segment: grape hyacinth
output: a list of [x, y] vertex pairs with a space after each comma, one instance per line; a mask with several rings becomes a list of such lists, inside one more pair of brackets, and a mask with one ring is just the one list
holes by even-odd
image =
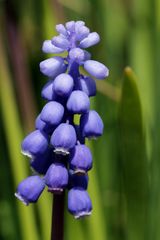
[[[40, 69], [41, 73], [48, 77], [48, 81], [42, 89], [41, 95], [47, 102], [36, 119], [35, 124], [36, 130], [29, 134], [22, 142], [22, 153], [31, 158], [30, 165], [35, 174], [25, 179], [19, 184], [15, 196], [27, 205], [32, 202], [36, 202], [44, 189], [47, 185], [49, 193], [60, 194], [66, 189], [68, 189], [68, 210], [76, 219], [85, 216], [90, 215], [92, 210], [92, 205], [91, 200], [87, 192], [88, 182], [88, 172], [92, 167], [92, 155], [90, 150], [85, 144], [85, 138], [94, 139], [102, 135], [103, 131], [103, 121], [96, 111], [90, 109], [90, 97], [96, 96], [96, 84], [94, 78], [103, 79], [109, 75], [109, 71], [107, 67], [99, 62], [91, 59], [91, 55], [86, 49], [98, 43], [100, 40], [98, 33], [94, 32], [90, 33], [90, 31], [83, 21], [71, 21], [64, 24], [56, 25], [56, 29], [59, 35], [49, 40], [44, 41], [42, 48], [43, 53], [58, 54], [63, 53], [63, 56], [54, 56], [45, 60], [40, 63]], [[78, 125], [74, 122], [74, 114], [80, 114], [80, 119]], [[90, 75], [83, 75], [80, 71], [81, 66]]]

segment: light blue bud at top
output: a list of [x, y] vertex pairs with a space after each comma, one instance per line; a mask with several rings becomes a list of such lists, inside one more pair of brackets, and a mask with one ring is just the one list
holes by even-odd
[[91, 214], [92, 209], [92, 205], [91, 200], [87, 192], [87, 191], [84, 190], [80, 188], [72, 188], [68, 193], [68, 209], [71, 214], [77, 219], [81, 217], [87, 216]]
[[60, 193], [65, 189], [68, 184], [68, 171], [64, 165], [59, 163], [53, 163], [49, 168], [45, 176], [45, 182], [48, 187], [48, 190], [49, 192]]
[[92, 168], [92, 155], [90, 150], [86, 145], [82, 144], [78, 144], [71, 150], [70, 155], [69, 161], [70, 165], [70, 169], [74, 170], [75, 173], [84, 173], [88, 171]]
[[65, 24], [67, 30], [71, 33], [73, 33], [75, 30], [75, 21], [70, 21]]
[[63, 35], [67, 37], [68, 35], [67, 31], [63, 24], [58, 24], [57, 26], [56, 24], [56, 29], [58, 33]]
[[29, 176], [29, 177], [25, 179], [18, 185], [17, 190], [15, 194], [16, 197], [20, 200], [26, 205], [29, 205], [29, 203], [33, 203], [36, 202], [41, 194], [45, 187], [45, 183], [44, 183], [43, 179], [42, 179], [38, 176]]
[[44, 154], [37, 156], [32, 159], [31, 160], [30, 165], [32, 169], [36, 172], [40, 174], [46, 174], [46, 172], [51, 164], [53, 163], [53, 149], [48, 148], [45, 152]]
[[40, 114], [39, 114], [36, 119], [35, 124], [35, 128], [41, 131], [43, 131], [48, 134], [51, 134], [52, 133], [54, 128], [53, 127], [49, 125], [45, 122], [41, 120]]
[[55, 81], [51, 80], [47, 82], [43, 87], [41, 92], [41, 96], [46, 100], [51, 101], [56, 99], [56, 95], [54, 94], [53, 87], [53, 82]]
[[88, 36], [90, 32], [89, 28], [85, 26], [82, 26], [76, 29], [76, 39], [77, 41], [81, 41], [87, 37], [88, 37]]
[[83, 48], [87, 48], [92, 46], [96, 44], [100, 41], [100, 37], [98, 33], [94, 32], [91, 33], [85, 38], [80, 42], [79, 47]]
[[64, 97], [68, 97], [71, 93], [74, 85], [74, 81], [72, 77], [68, 74], [63, 73], [59, 75], [55, 78], [53, 85], [53, 90], [55, 94], [56, 92], [56, 95]]
[[45, 122], [51, 126], [57, 126], [62, 120], [64, 113], [64, 107], [59, 103], [55, 101], [51, 101], [47, 103], [43, 108], [40, 115], [41, 119], [41, 120]]
[[75, 24], [75, 32], [76, 34], [79, 29], [80, 28], [85, 25], [85, 22], [83, 21], [76, 21]]
[[64, 59], [62, 57], [56, 56], [57, 57], [53, 57], [45, 60], [40, 63], [40, 71], [45, 75], [51, 78], [53, 78], [57, 76], [57, 75], [66, 71], [67, 67], [65, 63], [64, 64]]
[[82, 115], [80, 119], [80, 125], [82, 133], [82, 136], [89, 138], [96, 138], [102, 135], [103, 133], [103, 126], [104, 128], [103, 122], [101, 118], [97, 112], [93, 110], [92, 110], [87, 113]]
[[55, 149], [54, 151], [55, 153], [64, 155], [69, 154], [71, 148], [73, 148], [75, 146], [77, 138], [76, 137], [76, 133], [74, 127], [72, 125], [65, 123], [61, 123], [55, 130], [52, 135], [51, 138], [50, 142], [51, 144]]
[[85, 60], [85, 56], [86, 56], [83, 50], [79, 48], [72, 48], [69, 52], [69, 57], [71, 60], [76, 62], [79, 63], [83, 62]]
[[74, 187], [82, 188], [86, 190], [87, 190], [89, 178], [88, 179], [88, 174], [75, 174], [74, 171], [70, 170], [69, 171], [69, 184], [68, 188], [70, 189]]
[[72, 92], [68, 99], [67, 104], [67, 108], [71, 113], [80, 114], [88, 112], [90, 107], [90, 102], [89, 98], [85, 92], [78, 90], [76, 90]]
[[52, 44], [59, 48], [61, 48], [65, 50], [67, 50], [69, 48], [70, 44], [70, 43], [65, 36], [59, 35], [60, 36], [53, 37], [52, 40]]
[[48, 135], [41, 131], [37, 130], [35, 130], [25, 137], [25, 139], [23, 140], [21, 145], [22, 149], [22, 153], [30, 157], [40, 155], [44, 153], [48, 147]]
[[109, 71], [107, 67], [103, 64], [97, 61], [91, 60], [89, 60], [84, 63], [84, 68], [87, 72], [93, 76], [98, 79], [102, 79], [106, 78], [109, 74]]
[[51, 41], [52, 40], [45, 40], [43, 43], [42, 47], [42, 51], [45, 53], [60, 53], [64, 52], [64, 49], [59, 48], [53, 45]]
[[96, 94], [96, 85], [95, 80], [88, 76], [84, 76], [79, 78], [78, 79], [78, 80], [76, 84], [75, 88], [82, 91], [86, 93], [89, 97], [97, 95]]

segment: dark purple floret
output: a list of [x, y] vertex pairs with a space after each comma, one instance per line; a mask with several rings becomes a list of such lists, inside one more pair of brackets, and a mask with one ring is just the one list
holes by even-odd
[[96, 138], [102, 135], [103, 133], [103, 126], [104, 128], [103, 122], [101, 118], [97, 112], [93, 110], [91, 110], [87, 113], [82, 115], [80, 120], [80, 124], [82, 133], [82, 136], [89, 138]]
[[84, 189], [80, 188], [72, 188], [68, 193], [68, 209], [71, 214], [73, 214], [76, 219], [79, 218], [90, 215], [92, 210], [92, 204], [90, 198], [88, 194]]
[[44, 180], [38, 176], [34, 175], [36, 176], [31, 176], [25, 179], [18, 185], [17, 190], [15, 194], [16, 197], [20, 200], [26, 205], [30, 204], [28, 203], [33, 203], [37, 201], [43, 190], [44, 190], [45, 186]]
[[30, 157], [39, 155], [44, 153], [48, 147], [48, 136], [44, 132], [37, 130], [36, 130], [32, 132], [27, 136], [26, 136], [22, 143], [21, 148], [22, 146], [22, 153]]
[[74, 85], [74, 81], [72, 77], [69, 74], [63, 73], [59, 75], [55, 78], [55, 79], [53, 83], [53, 89], [52, 89], [54, 93], [55, 94], [62, 97], [63, 98], [64, 96], [64, 98], [68, 97], [71, 93], [73, 89]]
[[45, 182], [48, 187], [48, 191], [56, 193], [60, 193], [65, 189], [68, 184], [68, 172], [66, 168], [63, 164], [57, 163], [53, 163], [49, 168], [45, 176]]
[[70, 162], [70, 169], [74, 170], [75, 173], [84, 173], [88, 171], [92, 168], [92, 155], [90, 150], [86, 145], [82, 144], [78, 144], [71, 150], [69, 162]]
[[76, 134], [75, 130], [73, 126], [67, 123], [62, 123], [56, 128], [51, 137], [50, 143], [55, 149], [55, 153], [64, 155], [69, 154], [71, 148], [73, 148], [75, 146], [77, 138], [76, 139]]
[[76, 114], [80, 114], [88, 112], [90, 107], [90, 102], [89, 98], [85, 92], [78, 90], [74, 90], [76, 91], [73, 91], [68, 99], [67, 104], [67, 109], [72, 113]]
[[51, 101], [47, 103], [43, 108], [40, 115], [41, 120], [45, 122], [51, 126], [56, 126], [61, 123], [64, 113], [64, 107], [59, 103], [55, 101]]

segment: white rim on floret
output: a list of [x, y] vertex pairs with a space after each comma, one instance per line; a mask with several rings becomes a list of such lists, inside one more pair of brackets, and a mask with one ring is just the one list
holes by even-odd
[[82, 175], [86, 174], [86, 171], [82, 169], [78, 169], [78, 168], [74, 170], [73, 174], [77, 174]]
[[28, 200], [23, 197], [17, 192], [14, 194], [20, 201], [22, 201], [24, 205], [28, 206], [29, 204], [29, 202], [27, 201]]
[[56, 194], [61, 194], [62, 193], [64, 189], [62, 188], [56, 188], [48, 187], [48, 191]]
[[76, 219], [82, 218], [86, 216], [90, 216], [92, 212], [92, 211], [89, 212], [83, 211], [81, 212], [80, 212], [75, 215], [74, 216], [75, 220]]
[[57, 148], [53, 151], [57, 154], [68, 155], [70, 153], [68, 149], [62, 148]]
[[21, 152], [23, 155], [28, 157], [31, 158], [33, 157], [31, 153], [30, 152], [21, 150]]

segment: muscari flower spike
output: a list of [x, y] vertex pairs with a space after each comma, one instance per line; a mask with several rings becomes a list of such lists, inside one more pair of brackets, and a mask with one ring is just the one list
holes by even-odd
[[[90, 97], [96, 96], [96, 83], [94, 78], [103, 79], [109, 75], [109, 70], [105, 65], [95, 60], [91, 59], [91, 55], [86, 49], [100, 42], [100, 36], [95, 32], [90, 32], [89, 28], [85, 26], [84, 21], [69, 21], [64, 25], [59, 23], [56, 27], [58, 35], [49, 40], [44, 41], [42, 47], [43, 53], [56, 54], [40, 63], [40, 70], [44, 75], [48, 77], [48, 81], [41, 90], [41, 95], [47, 102], [44, 106], [41, 112], [36, 119], [35, 124], [36, 130], [29, 134], [22, 142], [22, 152], [31, 158], [30, 165], [34, 173], [34, 175], [27, 178], [21, 182], [18, 186], [15, 196], [27, 205], [37, 201], [46, 184], [49, 191], [55, 194], [61, 194], [66, 189], [68, 189], [68, 210], [76, 218], [87, 216], [91, 214], [92, 208], [91, 200], [87, 192], [88, 182], [88, 172], [92, 167], [92, 155], [90, 150], [85, 144], [85, 138], [96, 138], [102, 135], [103, 131], [103, 122], [98, 113], [94, 110], [90, 110]], [[78, 126], [74, 123], [74, 114], [80, 114]], [[84, 69], [89, 75], [83, 75], [80, 71], [80, 67]], [[63, 56], [56, 55], [63, 53]]]

